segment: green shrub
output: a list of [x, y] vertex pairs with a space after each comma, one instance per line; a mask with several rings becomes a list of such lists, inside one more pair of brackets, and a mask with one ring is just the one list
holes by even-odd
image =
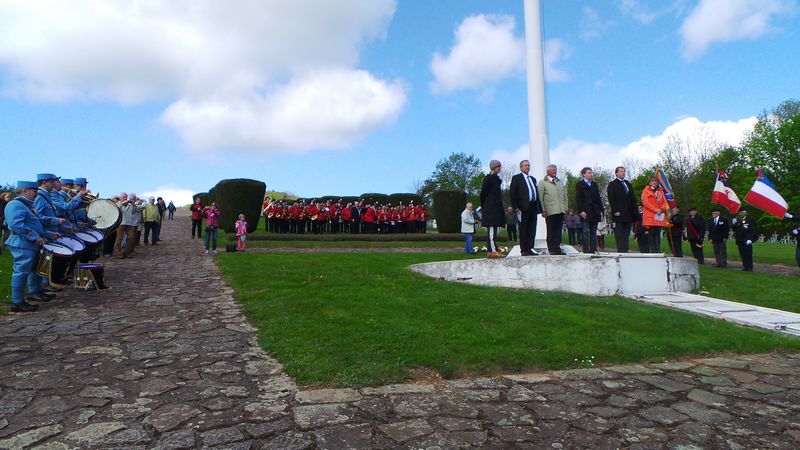
[[461, 228], [461, 213], [464, 209], [466, 204], [466, 193], [462, 191], [450, 190], [440, 190], [433, 193], [434, 208], [438, 231], [441, 233], [459, 233]]
[[214, 189], [217, 205], [221, 213], [220, 219], [222, 228], [227, 232], [235, 232], [235, 224], [239, 214], [244, 214], [248, 223], [248, 233], [256, 230], [263, 200], [266, 189], [266, 183], [250, 179], [227, 179], [219, 181]]
[[394, 193], [389, 195], [388, 202], [395, 206], [401, 203], [404, 205], [407, 205], [413, 201], [414, 204], [423, 204], [424, 202], [422, 196], [416, 194], [410, 193]]
[[210, 205], [213, 201], [214, 202], [218, 201], [216, 200], [215, 187], [212, 187], [208, 192], [208, 197], [207, 199], [208, 203], [206, 204]]
[[208, 198], [209, 200], [209, 195], [206, 191], [202, 193], [197, 193], [192, 196], [192, 204], [193, 204], [196, 198], [200, 197], [201, 201], [201, 205], [205, 206], [209, 205]]
[[381, 204], [387, 204], [389, 196], [385, 194], [379, 193], [363, 193], [360, 197], [365, 203], [370, 204], [380, 203]]

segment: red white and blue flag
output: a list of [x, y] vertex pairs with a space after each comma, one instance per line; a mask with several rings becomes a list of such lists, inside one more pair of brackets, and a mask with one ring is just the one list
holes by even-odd
[[745, 201], [757, 208], [762, 210], [778, 218], [783, 218], [788, 209], [788, 205], [784, 198], [780, 195], [769, 180], [763, 173], [761, 169], [758, 169], [757, 178], [753, 186], [746, 196]]
[[736, 194], [732, 189], [727, 181], [728, 175], [723, 170], [718, 169], [716, 180], [713, 191], [712, 190], [711, 202], [719, 204], [727, 209], [731, 214], [736, 214], [741, 206], [741, 202]]
[[663, 191], [665, 196], [666, 201], [670, 208], [674, 208], [676, 206], [676, 202], [674, 199], [674, 193], [665, 174], [660, 167], [656, 168], [655, 175], [657, 179], [659, 185]]

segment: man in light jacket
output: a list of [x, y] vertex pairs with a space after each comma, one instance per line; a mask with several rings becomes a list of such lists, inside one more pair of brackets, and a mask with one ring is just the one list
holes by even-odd
[[547, 241], [548, 251], [550, 255], [561, 255], [565, 254], [561, 249], [561, 245], [564, 220], [568, 207], [567, 192], [564, 184], [557, 176], [557, 166], [552, 164], [547, 166], [546, 171], [546, 176], [538, 185], [539, 198], [542, 206], [542, 216], [545, 218], [547, 231]]
[[[123, 192], [120, 195], [120, 199], [118, 206], [121, 212], [121, 221], [117, 231], [117, 235], [114, 246], [114, 254], [119, 258], [125, 258], [129, 257], [132, 251], [136, 237], [136, 228], [141, 221], [141, 213], [145, 205], [136, 205], [129, 199], [127, 193]], [[127, 240], [124, 248], [122, 248], [122, 240], [123, 236], [127, 236]], [[136, 194], [131, 194], [134, 199]]]
[[473, 203], [468, 202], [464, 210], [461, 215], [461, 231], [465, 236], [466, 240], [464, 254], [474, 254], [475, 252], [472, 245], [472, 240], [475, 229], [475, 220], [473, 212]]

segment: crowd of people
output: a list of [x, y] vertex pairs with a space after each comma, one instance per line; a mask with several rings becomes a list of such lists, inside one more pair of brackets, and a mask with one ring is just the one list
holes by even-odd
[[[3, 222], [3, 235], [7, 229], [10, 234], [3, 242], [13, 258], [11, 281], [11, 310], [15, 312], [26, 312], [37, 311], [39, 303], [51, 301], [61, 289], [72, 281], [76, 267], [88, 262], [103, 254], [124, 258], [131, 257], [143, 234], [145, 244], [159, 245], [161, 225], [165, 212], [174, 213], [175, 204], [166, 205], [162, 198], [151, 198], [146, 203], [132, 194], [122, 193], [109, 199], [119, 210], [119, 220], [106, 230], [95, 229], [96, 222], [88, 216], [88, 205], [98, 199], [88, 191], [88, 179], [81, 177], [73, 179], [62, 178], [50, 173], [41, 173], [36, 176], [37, 181], [17, 181], [15, 188], [16, 196], [12, 198], [11, 194], [0, 196]], [[58, 279], [54, 279], [51, 271], [48, 276], [41, 275], [39, 266], [49, 246], [61, 246], [76, 255], [66, 266]], [[100, 264], [84, 264], [94, 272]], [[99, 277], [98, 288], [104, 288], [103, 280]], [[102, 276], [102, 267], [99, 268], [98, 277]], [[54, 271], [52, 263], [48, 270]]]
[[377, 204], [372, 204], [362, 201], [344, 203], [341, 199], [337, 202], [328, 200], [324, 202], [312, 200], [308, 202], [301, 200], [293, 201], [273, 200], [266, 196], [262, 206], [262, 214], [265, 219], [265, 230], [272, 233], [321, 234], [352, 233], [379, 234], [410, 233], [425, 233], [429, 217], [429, 213], [425, 205], [411, 203], [407, 205]]
[[[606, 187], [608, 212], [601, 196], [600, 186], [593, 180], [593, 170], [587, 166], [581, 170], [581, 178], [575, 185], [575, 210], [568, 208], [566, 183], [557, 176], [558, 168], [553, 164], [546, 166], [546, 174], [540, 182], [530, 174], [530, 163], [526, 160], [519, 162], [520, 173], [513, 176], [510, 185], [511, 206], [504, 210], [501, 194], [501, 162], [492, 159], [489, 173], [484, 177], [480, 194], [480, 212], [476, 221], [471, 202], [462, 213], [462, 233], [466, 235], [465, 253], [473, 253], [472, 238], [477, 222], [487, 228], [487, 258], [505, 257], [497, 243], [497, 230], [506, 226], [510, 242], [519, 239], [522, 256], [534, 256], [539, 254], [533, 247], [538, 215], [544, 217], [547, 230], [547, 253], [551, 255], [563, 254], [561, 245], [565, 225], [570, 246], [579, 243], [583, 252], [595, 254], [604, 248], [604, 236], [608, 233], [607, 216], [614, 235], [618, 253], [629, 253], [629, 240], [632, 235], [642, 253], [661, 253], [661, 240], [665, 237], [674, 256], [683, 257], [683, 241], [688, 242], [698, 263], [704, 264], [704, 240], [711, 241], [717, 267], [727, 267], [727, 241], [732, 230], [745, 272], [753, 270], [753, 254], [752, 245], [758, 238], [757, 224], [748, 214], [747, 208], [739, 208], [738, 217], [727, 220], [718, 207], [713, 210], [711, 219], [706, 223], [693, 206], [685, 218], [678, 205], [669, 206], [666, 195], [655, 176], [649, 179], [647, 187], [637, 196], [631, 183], [626, 178], [626, 168], [621, 166], [615, 169], [615, 176]], [[800, 218], [787, 213], [784, 218], [797, 220], [791, 234], [797, 237], [800, 232]], [[797, 241], [796, 260], [800, 268], [800, 240]]]

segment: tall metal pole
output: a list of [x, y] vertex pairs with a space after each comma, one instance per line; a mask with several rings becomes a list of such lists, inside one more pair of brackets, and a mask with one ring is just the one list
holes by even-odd
[[524, 0], [526, 47], [527, 73], [528, 107], [531, 174], [540, 179], [544, 176], [546, 166], [550, 164], [549, 153], [549, 142], [547, 128], [545, 85], [545, 69], [541, 20], [541, 0]]

